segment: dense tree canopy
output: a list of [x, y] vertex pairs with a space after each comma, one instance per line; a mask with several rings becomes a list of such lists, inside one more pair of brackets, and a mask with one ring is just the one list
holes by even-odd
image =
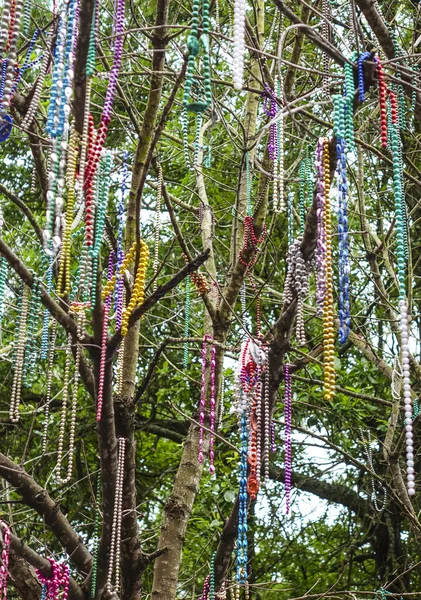
[[[417, 597], [421, 583], [418, 403], [420, 384], [421, 303], [420, 216], [421, 162], [420, 4], [414, 0], [235, 1], [129, 1], [62, 0], [53, 4], [3, 0], [0, 40], [0, 195], [1, 443], [0, 448], [2, 561], [1, 582], [8, 572], [8, 597], [40, 599], [43, 581], [52, 600], [67, 593], [51, 590], [51, 576], [70, 568], [70, 600], [109, 598], [166, 600], [222, 597], [262, 599]], [[245, 10], [244, 80], [241, 88], [241, 10]]]

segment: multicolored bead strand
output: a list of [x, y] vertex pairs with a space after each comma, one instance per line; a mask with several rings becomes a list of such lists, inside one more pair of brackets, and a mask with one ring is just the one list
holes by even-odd
[[99, 190], [95, 221], [94, 238], [94, 242], [91, 248], [90, 253], [92, 260], [92, 275], [91, 304], [93, 309], [96, 304], [97, 281], [98, 273], [98, 266], [100, 250], [103, 238], [108, 199], [112, 158], [111, 154], [108, 151], [105, 156], [101, 161], [99, 179]]
[[284, 372], [285, 380], [284, 410], [285, 426], [285, 444], [284, 448], [285, 484], [286, 508], [286, 514], [288, 515], [290, 511], [291, 497], [291, 485], [292, 463], [292, 451], [291, 428], [292, 396], [291, 377], [289, 364], [285, 364]]
[[[101, 419], [103, 400], [104, 385], [107, 349], [108, 327], [109, 314], [111, 306], [111, 294], [105, 299], [103, 311], [102, 334], [101, 348], [100, 363], [98, 381], [97, 404], [97, 410], [96, 419], [98, 423]], [[114, 253], [111, 253], [109, 257], [107, 279], [109, 282], [112, 278], [114, 263]]]
[[109, 82], [106, 94], [104, 105], [94, 146], [89, 154], [85, 174], [85, 179], [84, 185], [87, 190], [95, 176], [107, 134], [109, 124], [111, 120], [111, 113], [117, 84], [117, 80], [121, 65], [123, 51], [124, 33], [124, 22], [125, 0], [117, 0], [116, 22], [115, 35], [114, 58], [113, 64], [109, 76]]
[[21, 398], [22, 380], [24, 364], [27, 322], [29, 303], [29, 289], [24, 283], [23, 287], [20, 305], [18, 311], [17, 339], [14, 360], [14, 375], [10, 402], [9, 417], [12, 423], [17, 423], [19, 420], [19, 407]]
[[122, 319], [121, 333], [124, 338], [127, 335], [129, 327], [129, 320], [131, 315], [136, 307], [144, 302], [145, 292], [145, 286], [146, 272], [149, 255], [149, 249], [146, 243], [141, 239], [140, 246], [139, 261], [131, 296], [128, 304], [123, 314]]
[[[52, 573], [50, 577], [45, 576], [41, 571], [37, 569], [36, 573], [39, 580], [45, 587], [45, 600], [67, 600], [68, 597], [70, 580], [68, 566], [62, 563], [57, 563], [53, 558], [48, 558], [51, 565], [51, 569]], [[62, 592], [60, 595], [60, 588], [62, 588]]]
[[398, 114], [396, 98], [393, 92], [390, 93], [392, 116], [392, 124], [391, 131], [393, 170], [393, 181], [396, 221], [398, 268], [399, 298], [402, 372], [405, 421], [407, 480], [407, 489], [410, 496], [415, 495], [415, 481], [413, 435], [413, 411], [410, 375], [409, 342], [408, 311], [406, 298], [405, 265], [405, 237], [404, 230], [405, 224], [402, 212], [402, 205], [404, 201], [401, 179], [400, 152], [399, 145]]
[[0, 531], [2, 538], [1, 565], [0, 563], [0, 594], [1, 600], [7, 600], [7, 582], [9, 571], [9, 564], [10, 542], [11, 533], [8, 525], [2, 520], [0, 520]]
[[[115, 490], [113, 518], [111, 533], [111, 537], [109, 561], [106, 589], [110, 593], [113, 589], [118, 592], [120, 575], [120, 563], [122, 512], [123, 501], [124, 479], [125, 449], [125, 438], [118, 438], [118, 460]], [[113, 574], [114, 576], [114, 587], [112, 583]]]
[[127, 167], [127, 158], [128, 154], [126, 150], [124, 154], [122, 173], [122, 177], [121, 192], [118, 205], [118, 225], [117, 246], [116, 279], [115, 304], [116, 318], [116, 327], [118, 331], [121, 327], [123, 310], [124, 280], [124, 273], [120, 273], [120, 269], [125, 257], [123, 242], [124, 221], [125, 205], [125, 197], [127, 185], [128, 170]]
[[234, 0], [234, 7], [233, 48], [233, 85], [235, 90], [241, 90], [243, 86], [244, 72], [245, 37], [246, 19], [246, 0]]
[[326, 261], [326, 290], [324, 300], [323, 314], [324, 366], [325, 396], [326, 400], [332, 400], [335, 389], [334, 343], [334, 322], [333, 299], [332, 251], [332, 231], [330, 201], [330, 172], [329, 143], [327, 139], [324, 142], [323, 154], [324, 170], [324, 193], [325, 207], [324, 218]]
[[156, 291], [157, 287], [157, 276], [159, 260], [159, 241], [160, 235], [161, 213], [162, 188], [163, 184], [163, 177], [162, 168], [159, 163], [158, 170], [158, 185], [156, 202], [155, 219], [155, 230], [153, 272], [155, 280], [153, 287], [153, 291]]
[[248, 547], [247, 532], [248, 528], [247, 523], [247, 499], [248, 495], [247, 491], [248, 437], [246, 412], [244, 411], [241, 416], [240, 443], [240, 464], [239, 487], [239, 505], [238, 526], [237, 549], [237, 557], [236, 576], [238, 584], [244, 584], [247, 578], [247, 565]]

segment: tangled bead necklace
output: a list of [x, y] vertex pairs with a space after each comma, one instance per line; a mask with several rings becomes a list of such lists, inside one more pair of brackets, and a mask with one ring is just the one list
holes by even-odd
[[[123, 505], [124, 475], [125, 449], [125, 438], [118, 438], [118, 461], [116, 479], [112, 528], [108, 571], [106, 587], [107, 591], [111, 592], [113, 588], [117, 591], [119, 587], [120, 569], [121, 533]], [[114, 571], [114, 587], [112, 582]]]
[[205, 419], [206, 395], [206, 383], [205, 379], [207, 360], [207, 343], [211, 344], [210, 379], [210, 428], [209, 451], [209, 469], [211, 474], [215, 473], [214, 460], [214, 441], [216, 400], [215, 395], [215, 378], [216, 356], [216, 348], [213, 342], [213, 336], [206, 334], [203, 339], [202, 352], [202, 361], [201, 392], [200, 405], [199, 422], [200, 426], [199, 435], [199, 462], [203, 463], [203, 439], [204, 431], [203, 427]]
[[1, 600], [7, 600], [7, 582], [9, 571], [9, 564], [10, 542], [11, 533], [9, 528], [7, 524], [2, 520], [0, 520], [0, 532], [2, 539], [1, 563], [0, 568], [0, 596]]
[[124, 338], [127, 335], [129, 327], [129, 319], [136, 306], [141, 304], [144, 302], [145, 294], [144, 288], [145, 286], [146, 272], [149, 255], [149, 249], [146, 243], [141, 239], [140, 246], [139, 261], [131, 296], [126, 309], [123, 314], [122, 319], [121, 333]]
[[[67, 565], [61, 563], [57, 563], [53, 558], [48, 558], [51, 565], [51, 569], [52, 573], [51, 577], [45, 576], [41, 571], [37, 569], [36, 572], [38, 578], [45, 588], [45, 594], [44, 596], [45, 600], [67, 600], [68, 596], [70, 579], [69, 578], [69, 571]], [[61, 596], [59, 595], [60, 591], [62, 587], [62, 592]]]

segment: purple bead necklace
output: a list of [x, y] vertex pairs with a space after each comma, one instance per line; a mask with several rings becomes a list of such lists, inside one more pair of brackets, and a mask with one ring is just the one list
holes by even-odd
[[326, 292], [326, 237], [324, 224], [325, 202], [325, 194], [324, 173], [323, 158], [324, 138], [319, 138], [317, 146], [316, 155], [317, 183], [317, 247], [316, 251], [317, 273], [317, 278], [316, 297], [318, 310], [318, 314], [323, 314], [324, 301]]

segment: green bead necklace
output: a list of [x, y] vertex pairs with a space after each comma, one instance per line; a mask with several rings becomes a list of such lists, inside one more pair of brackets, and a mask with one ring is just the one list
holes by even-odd
[[210, 577], [209, 584], [210, 582], [209, 593], [209, 600], [215, 600], [215, 565], [216, 551], [212, 556], [210, 568]]
[[[353, 65], [349, 63], [345, 63], [344, 68], [345, 85], [344, 106], [344, 137], [346, 145], [346, 149], [349, 151], [355, 151], [355, 136], [354, 131], [353, 108], [354, 93], [355, 87], [354, 78]], [[353, 63], [356, 59], [357, 55], [355, 52], [351, 54], [350, 59]]]
[[[188, 136], [188, 118], [187, 113], [190, 112], [200, 115], [210, 107], [212, 102], [212, 95], [210, 75], [210, 41], [209, 34], [210, 18], [209, 14], [210, 4], [209, 0], [203, 0], [202, 7], [202, 32], [200, 36], [198, 31], [199, 27], [200, 0], [193, 0], [192, 12], [191, 29], [187, 42], [188, 58], [183, 97], [183, 108], [181, 118], [183, 132], [184, 152], [186, 163], [189, 167]], [[196, 60], [201, 55], [202, 61], [202, 67], [203, 85], [200, 85], [195, 75], [195, 68]], [[199, 119], [196, 128], [195, 159], [194, 164], [197, 162], [198, 148], [198, 131], [200, 132], [201, 119]], [[197, 91], [197, 97], [193, 99], [193, 92]]]
[[111, 154], [107, 153], [105, 157], [101, 159], [100, 167], [98, 199], [95, 222], [95, 232], [94, 243], [91, 250], [92, 266], [91, 308], [94, 309], [96, 302], [97, 281], [99, 257], [100, 249], [104, 232], [105, 219], [106, 215], [110, 180], [111, 164]]

